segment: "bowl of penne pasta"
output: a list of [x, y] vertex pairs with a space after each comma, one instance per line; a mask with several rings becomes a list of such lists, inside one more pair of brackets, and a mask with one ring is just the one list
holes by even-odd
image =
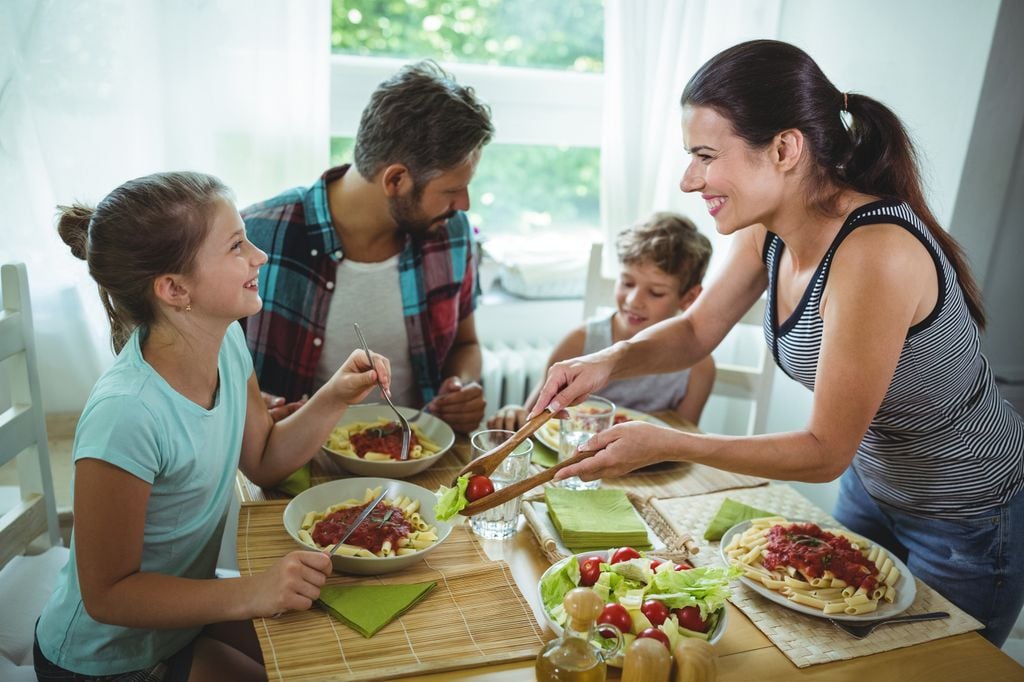
[[[409, 457], [404, 461], [399, 460], [402, 438], [401, 425], [388, 405], [355, 405], [348, 408], [323, 445], [322, 450], [348, 472], [358, 476], [372, 476], [390, 478], [406, 478], [425, 470], [441, 458], [454, 445], [455, 433], [444, 421], [425, 412], [412, 424], [412, 436]], [[417, 412], [411, 408], [397, 407], [405, 417], [410, 418]]]
[[359, 518], [360, 514], [384, 491], [384, 497], [356, 527], [354, 531], [332, 556], [334, 571], [363, 575], [375, 575], [398, 571], [419, 561], [443, 542], [451, 534], [452, 525], [436, 519], [433, 509], [436, 498], [432, 491], [404, 481], [381, 478], [362, 477], [335, 480], [312, 487], [293, 498], [285, 508], [283, 518], [285, 529], [297, 544], [311, 551], [330, 551]]

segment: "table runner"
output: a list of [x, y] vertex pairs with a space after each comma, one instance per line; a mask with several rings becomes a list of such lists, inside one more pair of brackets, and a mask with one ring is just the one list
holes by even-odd
[[[802, 668], [821, 663], [854, 658], [913, 645], [983, 628], [982, 624], [964, 612], [920, 580], [916, 579], [917, 597], [906, 613], [911, 614], [939, 611], [951, 613], [948, 619], [881, 627], [860, 641], [832, 626], [826, 619], [801, 614], [767, 600], [737, 581], [733, 585], [733, 595], [730, 599], [796, 666]], [[773, 484], [764, 487], [713, 493], [682, 498], [653, 500], [649, 503], [661, 518], [648, 520], [663, 539], [680, 534], [693, 535], [706, 548], [697, 557], [697, 563], [723, 565], [718, 543], [702, 540], [704, 530], [726, 497], [791, 518], [800, 518], [835, 527], [842, 527], [839, 523], [789, 486]]]
[[[419, 603], [368, 640], [316, 607], [306, 612], [289, 612], [277, 618], [253, 619], [264, 655], [270, 680], [333, 680], [348, 682], [383, 679], [534, 658], [546, 639], [530, 606], [516, 584], [506, 561], [491, 562], [467, 527], [456, 526], [449, 537], [420, 563], [398, 573], [375, 576], [333, 575], [328, 584], [363, 582], [386, 584], [437, 581], [437, 586]], [[279, 558], [299, 547], [283, 529], [282, 516], [286, 501], [246, 504], [240, 511], [237, 541], [239, 572], [245, 577], [266, 569]]]

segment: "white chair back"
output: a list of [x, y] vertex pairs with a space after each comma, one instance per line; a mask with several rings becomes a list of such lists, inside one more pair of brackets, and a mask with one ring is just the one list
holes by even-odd
[[600, 307], [614, 307], [614, 297], [615, 279], [604, 276], [601, 271], [603, 252], [603, 244], [598, 242], [592, 244], [587, 273], [587, 277], [584, 298], [583, 319], [587, 320], [594, 316]]
[[5, 373], [10, 384], [10, 406], [0, 414], [0, 467], [16, 458], [21, 499], [0, 518], [0, 567], [6, 565], [12, 558], [25, 552], [29, 544], [43, 534], [51, 547], [60, 544], [56, 503], [51, 471], [44, 412], [41, 397], [26, 268], [22, 263], [0, 266], [0, 287], [3, 305], [0, 315], [0, 362], [4, 363]]

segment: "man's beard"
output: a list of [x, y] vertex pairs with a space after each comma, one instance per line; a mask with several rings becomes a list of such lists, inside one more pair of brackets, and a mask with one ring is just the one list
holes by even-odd
[[408, 234], [414, 238], [424, 238], [430, 235], [434, 224], [440, 221], [446, 221], [455, 215], [456, 211], [453, 210], [439, 216], [425, 217], [418, 204], [422, 194], [414, 191], [411, 196], [404, 197], [398, 196], [389, 199], [389, 211], [391, 216], [396, 223], [400, 233]]

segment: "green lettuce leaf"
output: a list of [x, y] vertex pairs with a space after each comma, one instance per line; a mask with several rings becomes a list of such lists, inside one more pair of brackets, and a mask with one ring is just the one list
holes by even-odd
[[729, 582], [739, 576], [742, 572], [737, 566], [725, 568], [706, 566], [683, 571], [656, 571], [646, 598], [660, 600], [671, 609], [693, 606], [698, 606], [702, 618], [707, 619], [708, 615], [719, 610], [731, 593], [728, 587]]
[[551, 573], [540, 582], [540, 589], [542, 601], [546, 609], [560, 626], [564, 625], [566, 618], [563, 603], [566, 594], [579, 585], [580, 573], [578, 559], [574, 556], [569, 558], [561, 568]]
[[469, 479], [468, 474], [458, 477], [456, 487], [450, 488], [442, 485], [436, 493], [438, 499], [434, 509], [437, 520], [446, 521], [452, 518], [468, 505], [466, 495]]

